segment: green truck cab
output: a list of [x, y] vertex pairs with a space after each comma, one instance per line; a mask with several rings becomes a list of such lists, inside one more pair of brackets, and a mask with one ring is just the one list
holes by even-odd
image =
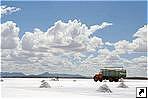
[[123, 69], [123, 67], [105, 67], [102, 69], [100, 69], [100, 72], [96, 74], [95, 75], [93, 78], [96, 83], [98, 80], [101, 82], [104, 80], [109, 80], [111, 82], [116, 81], [114, 82], [118, 82], [120, 78], [125, 78], [126, 76], [126, 71], [127, 70]]

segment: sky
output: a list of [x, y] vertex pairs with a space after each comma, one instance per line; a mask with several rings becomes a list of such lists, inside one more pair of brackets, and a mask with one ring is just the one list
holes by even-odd
[[[147, 23], [147, 5], [146, 1], [127, 1], [123, 2], [115, 1], [98, 1], [72, 2], [65, 1], [61, 2], [57, 1], [31, 1], [33, 2], [25, 1], [2, 1], [1, 3], [1, 10], [1, 22], [2, 32], [1, 30], [2, 38], [2, 71], [21, 71], [27, 73], [38, 73], [46, 71], [49, 72], [76, 73], [84, 75], [91, 75], [97, 71], [101, 67], [98, 64], [108, 65], [108, 59], [110, 61], [118, 61], [116, 65], [121, 65], [125, 64], [130, 66], [125, 66], [129, 71], [129, 75], [133, 75], [135, 71], [142, 67], [143, 69], [137, 73], [137, 76], [145, 76], [147, 70], [146, 69], [147, 65], [146, 65], [147, 51], [147, 41], [146, 37], [147, 33], [146, 31]], [[141, 65], [139, 66], [132, 67], [132, 65], [135, 65], [135, 59]], [[32, 68], [36, 65], [34, 72], [29, 71], [28, 69]], [[94, 66], [84, 66], [88, 63]], [[87, 69], [86, 71], [91, 71], [87, 74], [84, 70]], [[98, 62], [96, 66], [94, 63]], [[49, 61], [45, 60], [49, 58]], [[109, 64], [110, 66], [115, 64]], [[29, 68], [28, 65], [32, 65]], [[24, 58], [29, 58], [28, 60]]]
[[[21, 28], [20, 35], [20, 39], [26, 31], [32, 31], [33, 29], [38, 27], [44, 31], [46, 31], [49, 27], [53, 25], [55, 21], [61, 20], [66, 22], [70, 19], [77, 19], [86, 24], [89, 25], [97, 24], [104, 21], [111, 22], [113, 23], [113, 26], [105, 30], [101, 30], [94, 33], [96, 35], [101, 37], [105, 40], [112, 41], [114, 42], [119, 40], [122, 39], [130, 40], [134, 32], [141, 26], [142, 26], [147, 23], [146, 10], [146, 3], [144, 2], [2, 2], [2, 4], [6, 5], [15, 6], [19, 7], [24, 10], [2, 18], [2, 22], [4, 22], [7, 20], [12, 20], [16, 22], [20, 27]], [[115, 35], [117, 36], [112, 36]]]

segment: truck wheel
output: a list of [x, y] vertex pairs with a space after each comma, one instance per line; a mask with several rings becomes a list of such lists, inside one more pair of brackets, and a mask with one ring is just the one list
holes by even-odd
[[93, 77], [93, 78], [96, 83], [98, 80], [96, 76]]
[[115, 78], [114, 81], [117, 82], [120, 80], [117, 78]]
[[102, 82], [102, 79], [98, 80], [101, 82]]
[[109, 81], [112, 82], [113, 82], [113, 78], [109, 78]]

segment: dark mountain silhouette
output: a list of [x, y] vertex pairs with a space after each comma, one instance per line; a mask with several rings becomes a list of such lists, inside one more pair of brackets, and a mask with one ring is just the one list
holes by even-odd
[[0, 75], [2, 78], [51, 78], [55, 77], [64, 78], [91, 78], [89, 77], [84, 76], [77, 74], [65, 74], [53, 73], [45, 72], [40, 74], [36, 74], [35, 76], [35, 74], [31, 75], [25, 75], [24, 73], [18, 72], [10, 72], [12, 73], [8, 72], [1, 72]]
[[0, 75], [2, 77], [17, 77], [15, 76], [20, 77], [25, 77], [26, 75], [20, 72], [10, 72], [12, 73], [8, 72], [1, 72]]

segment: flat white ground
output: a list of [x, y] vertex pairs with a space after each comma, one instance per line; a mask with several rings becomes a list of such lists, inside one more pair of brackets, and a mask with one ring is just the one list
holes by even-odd
[[[93, 79], [75, 79], [76, 80], [74, 83], [73, 79], [59, 79], [59, 81], [50, 81], [50, 79], [48, 78], [4, 78], [3, 80], [5, 81], [1, 82], [1, 93], [2, 97], [69, 97], [76, 96], [81, 97], [85, 96], [92, 98], [92, 97], [115, 98], [135, 98], [136, 96], [136, 87], [144, 87], [148, 86], [148, 80], [125, 80], [124, 84], [125, 83], [129, 88], [117, 88], [117, 86], [122, 82], [94, 82]], [[96, 91], [101, 85], [106, 84], [107, 84], [112, 91], [112, 93], [104, 93]], [[46, 81], [50, 84], [51, 88], [39, 88], [39, 87], [41, 84], [41, 80], [45, 80]]]

